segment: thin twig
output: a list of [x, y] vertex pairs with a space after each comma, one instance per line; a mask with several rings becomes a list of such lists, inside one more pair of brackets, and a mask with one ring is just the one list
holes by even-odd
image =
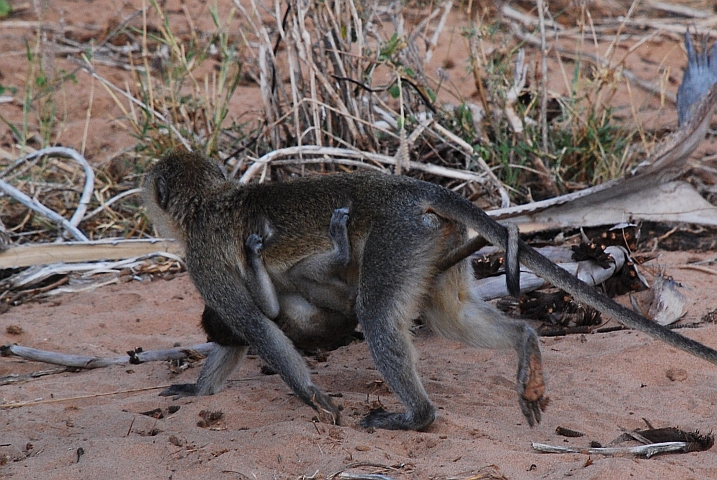
[[543, 152], [548, 153], [548, 137], [547, 114], [547, 95], [548, 67], [547, 62], [548, 52], [546, 40], [545, 25], [545, 14], [547, 6], [544, 0], [537, 0], [537, 6], [539, 17], [540, 39], [541, 61], [541, 92], [540, 119], [542, 144]]
[[706, 267], [699, 265], [691, 265], [690, 264], [686, 265], [678, 266], [677, 268], [681, 269], [685, 269], [698, 271], [704, 273], [712, 275], [717, 275], [717, 270]]
[[[426, 49], [425, 58], [424, 62], [426, 63], [430, 62], [434, 51], [438, 44], [438, 39], [445, 26], [448, 16], [451, 10], [453, 5], [453, 1], [448, 1], [442, 6], [443, 10], [443, 13], [429, 42]], [[439, 9], [434, 10], [438, 11]]]
[[128, 196], [135, 195], [133, 194], [141, 193], [142, 189], [140, 188], [134, 188], [121, 193], [111, 198], [107, 201], [102, 203], [102, 205], [84, 216], [83, 220], [87, 220], [92, 217], [96, 215], [110, 206], [116, 202]]
[[109, 396], [131, 393], [135, 393], [166, 388], [170, 385], [164, 385], [162, 386], [158, 386], [124, 390], [112, 392], [78, 396], [63, 398], [52, 398], [44, 400], [29, 401], [23, 402], [0, 404], [0, 409], [5, 409], [20, 408], [24, 407], [63, 402], [76, 400]]
[[23, 383], [35, 378], [39, 378], [45, 376], [63, 373], [67, 372], [69, 368], [62, 367], [58, 367], [49, 369], [37, 371], [26, 374], [18, 375], [20, 374], [12, 374], [0, 377], [0, 386], [12, 384]]

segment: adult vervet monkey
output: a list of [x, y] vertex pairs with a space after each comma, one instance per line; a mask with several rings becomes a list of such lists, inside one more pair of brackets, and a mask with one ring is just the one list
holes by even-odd
[[[282, 299], [298, 299], [302, 306], [342, 323], [358, 319], [377, 368], [406, 409], [402, 412], [371, 411], [360, 423], [366, 427], [422, 430], [431, 424], [436, 414], [415, 369], [416, 356], [409, 333], [410, 322], [420, 315], [433, 330], [446, 337], [477, 347], [515, 349], [518, 357], [517, 387], [521, 409], [530, 426], [537, 422], [546, 403], [538, 336], [528, 324], [509, 318], [482, 300], [476, 291], [467, 260], [443, 271], [444, 258], [466, 244], [468, 227], [492, 243], [506, 249], [508, 231], [467, 200], [441, 186], [401, 176], [361, 173], [302, 178], [282, 183], [243, 185], [226, 180], [217, 163], [192, 153], [173, 153], [160, 160], [146, 175], [144, 199], [150, 214], [163, 233], [184, 242], [189, 275], [207, 305], [202, 323], [209, 336], [220, 345], [207, 359], [196, 384], [174, 385], [163, 393], [170, 395], [208, 395], [219, 391], [250, 345], [276, 371], [299, 398], [317, 410], [322, 409], [338, 420], [339, 408], [311, 380], [308, 369], [289, 338], [263, 311], [252, 296], [262, 289], [254, 289], [246, 248], [247, 239], [270, 225], [273, 233], [262, 246], [263, 263], [283, 310]], [[520, 261], [559, 288], [626, 325], [635, 328], [716, 364], [716, 351], [643, 318], [581, 282], [522, 242], [518, 243]], [[347, 289], [335, 299], [337, 310], [310, 303], [297, 289], [289, 274], [294, 266], [333, 250], [328, 232], [334, 210], [349, 207], [347, 226], [350, 258], [339, 274]], [[342, 305], [350, 305], [350, 311], [341, 313]]]

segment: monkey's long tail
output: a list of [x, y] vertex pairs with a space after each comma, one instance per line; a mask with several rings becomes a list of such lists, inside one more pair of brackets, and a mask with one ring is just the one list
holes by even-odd
[[[596, 289], [579, 280], [523, 242], [519, 241], [519, 254], [520, 262], [557, 287], [566, 291], [580, 301], [588, 304], [604, 314], [612, 316], [627, 327], [639, 330], [671, 345], [717, 365], [717, 351], [698, 342], [681, 335], [624, 307]], [[449, 191], [443, 191], [439, 196], [437, 203], [433, 207], [437, 214], [464, 223], [493, 244], [505, 250], [508, 246], [508, 234], [507, 229], [488, 216], [485, 212], [462, 197]]]

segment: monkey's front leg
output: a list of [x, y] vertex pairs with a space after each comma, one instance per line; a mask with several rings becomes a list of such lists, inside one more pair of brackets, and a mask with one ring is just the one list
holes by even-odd
[[222, 389], [224, 382], [236, 368], [244, 357], [249, 345], [242, 337], [237, 335], [226, 321], [212, 308], [205, 306], [202, 316], [202, 325], [210, 341], [217, 344], [216, 348], [208, 355], [197, 382], [193, 384], [175, 384], [162, 391], [160, 396], [172, 396], [176, 399], [187, 396], [196, 396], [211, 395], [218, 392]]
[[244, 319], [241, 326], [242, 331], [249, 344], [253, 346], [259, 355], [273, 370], [277, 372], [298, 398], [319, 412], [325, 412], [330, 416], [333, 423], [339, 424], [340, 416], [339, 408], [334, 404], [331, 398], [314, 385], [304, 359], [298, 352], [287, 336], [282, 332], [276, 324], [260, 316], [254, 315]]
[[[199, 288], [207, 305], [202, 317], [202, 325], [211, 340], [219, 344], [217, 348], [207, 359], [196, 384], [175, 385], [164, 391], [163, 395], [210, 395], [220, 391], [226, 379], [232, 372], [245, 352], [248, 346], [253, 346], [259, 355], [273, 370], [277, 372], [298, 398], [316, 410], [328, 413], [334, 423], [339, 423], [339, 409], [328, 396], [312, 383], [305, 361], [279, 327], [263, 315], [249, 293], [240, 281], [232, 282], [209, 281], [200, 285], [205, 288]], [[225, 288], [216, 288], [217, 284]]]
[[203, 368], [196, 383], [192, 384], [174, 384], [159, 393], [160, 396], [172, 396], [175, 400], [182, 397], [191, 396], [199, 396], [212, 395], [218, 392], [222, 389], [224, 382], [236, 368], [245, 355], [248, 348], [247, 346], [235, 347], [218, 345], [207, 357]]

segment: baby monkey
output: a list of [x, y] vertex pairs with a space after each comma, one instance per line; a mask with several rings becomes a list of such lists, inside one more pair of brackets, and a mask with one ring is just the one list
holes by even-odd
[[[148, 211], [161, 232], [184, 242], [188, 273], [207, 305], [201, 322], [209, 337], [219, 345], [207, 359], [196, 383], [171, 386], [165, 395], [206, 395], [218, 392], [251, 345], [302, 401], [339, 419], [339, 408], [312, 381], [307, 366], [291, 340], [313, 337], [316, 323], [346, 330], [359, 323], [377, 368], [405, 408], [404, 412], [371, 411], [360, 423], [365, 427], [423, 430], [435, 419], [435, 409], [424, 389], [415, 367], [416, 356], [409, 330], [412, 321], [420, 316], [434, 332], [475, 347], [515, 349], [518, 359], [517, 388], [520, 407], [530, 426], [539, 421], [546, 401], [538, 336], [526, 323], [509, 318], [480, 298], [467, 261], [461, 260], [478, 242], [467, 238], [468, 227], [506, 252], [509, 269], [512, 255], [537, 274], [608, 316], [716, 364], [717, 352], [637, 315], [580, 281], [532, 249], [466, 199], [438, 185], [401, 176], [361, 173], [306, 177], [280, 183], [243, 185], [227, 181], [217, 163], [193, 153], [173, 153], [160, 160], [146, 175], [143, 194]], [[345, 228], [346, 248], [338, 253], [334, 241], [342, 235], [327, 235], [336, 211], [349, 205]], [[248, 238], [258, 232], [262, 246]], [[331, 339], [330, 328], [323, 328], [322, 335]], [[336, 262], [346, 252], [349, 261]]]
[[342, 275], [350, 259], [350, 248], [347, 227], [349, 207], [342, 207], [334, 210], [330, 220], [328, 235], [332, 243], [332, 250], [309, 256], [291, 267], [288, 274], [298, 294], [278, 296], [262, 258], [264, 244], [272, 241], [273, 231], [268, 224], [264, 229], [263, 238], [257, 233], [250, 234], [245, 243], [247, 265], [247, 285], [254, 300], [266, 317], [274, 320], [297, 347], [307, 350], [323, 347], [331, 348], [354, 330], [357, 324], [353, 309], [357, 291], [349, 287]]

